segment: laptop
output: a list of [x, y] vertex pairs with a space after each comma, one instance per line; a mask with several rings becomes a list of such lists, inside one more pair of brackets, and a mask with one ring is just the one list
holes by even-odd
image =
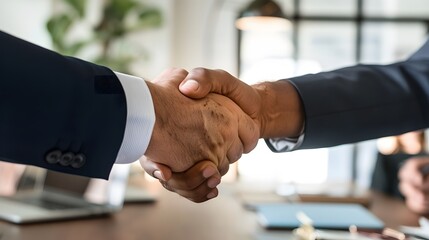
[[8, 162], [9, 166], [9, 171], [15, 169], [24, 167], [26, 169], [20, 172], [5, 180], [0, 175], [0, 184], [5, 190], [5, 184], [12, 184], [8, 192], [7, 196], [0, 196], [0, 219], [19, 224], [85, 217], [104, 215], [119, 211], [123, 206], [128, 177], [129, 165], [114, 165], [110, 175], [109, 180], [98, 179], [78, 176], [41, 169], [35, 167], [18, 165], [16, 168]]

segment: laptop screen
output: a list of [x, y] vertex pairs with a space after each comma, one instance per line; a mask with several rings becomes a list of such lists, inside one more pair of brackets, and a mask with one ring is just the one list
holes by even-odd
[[114, 165], [110, 174], [109, 180], [91, 178], [68, 174], [47, 170], [32, 166], [27, 166], [5, 162], [0, 162], [0, 196], [11, 196], [18, 195], [22, 193], [48, 191], [76, 197], [97, 204], [105, 204], [120, 208], [123, 204], [128, 176], [129, 165]]

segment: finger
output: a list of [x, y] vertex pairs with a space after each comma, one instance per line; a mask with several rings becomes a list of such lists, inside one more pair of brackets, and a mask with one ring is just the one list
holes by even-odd
[[168, 182], [160, 181], [160, 182], [164, 188], [172, 192], [174, 192], [183, 197], [195, 202], [202, 202], [215, 197], [218, 195], [218, 188], [209, 186], [213, 184], [209, 183], [214, 181], [216, 186], [220, 183], [220, 178], [218, 177], [211, 177], [195, 188], [191, 190], [185, 190], [175, 189], [171, 186], [170, 186]]
[[400, 183], [399, 187], [400, 191], [404, 196], [412, 205], [417, 206], [421, 206], [428, 205], [429, 203], [429, 195], [425, 193], [418, 188], [414, 186], [411, 184], [404, 182], [400, 182]]
[[260, 100], [259, 94], [250, 86], [226, 72], [222, 70], [211, 70], [203, 68], [196, 68], [191, 70], [187, 77], [182, 82], [179, 87], [179, 90], [186, 96], [199, 99], [204, 97], [211, 92], [223, 95], [231, 99], [237, 104], [248, 114], [253, 117], [255, 117], [259, 108]]
[[402, 181], [400, 181], [399, 185], [399, 189], [402, 194], [403, 195], [407, 198], [408, 197], [413, 197], [417, 191], [416, 192], [416, 188], [413, 185], [408, 182]]
[[425, 214], [429, 212], [429, 206], [426, 204], [418, 202], [413, 199], [406, 199], [405, 202], [408, 208], [414, 212], [418, 213], [419, 214]]
[[216, 187], [221, 183], [221, 177], [215, 166], [213, 162], [206, 160], [198, 163], [186, 171], [181, 173], [173, 173], [172, 177], [168, 182], [160, 181], [164, 188], [168, 190], [176, 193], [194, 202], [201, 202], [206, 201], [217, 196], [218, 195], [218, 191]]
[[429, 177], [426, 175], [424, 178], [424, 180], [422, 186], [422, 191], [428, 194], [429, 194]]
[[[181, 173], [174, 173], [169, 181], [167, 181], [168, 185], [177, 192], [177, 191], [181, 190], [185, 191], [189, 191], [194, 189], [206, 182], [211, 177], [217, 177], [220, 184], [220, 174], [217, 169], [213, 162], [206, 160], [208, 161], [203, 161], [199, 162], [186, 171]], [[212, 188], [217, 186], [218, 185], [212, 186]]]
[[229, 142], [225, 149], [227, 150], [226, 156], [229, 160], [229, 163], [232, 163], [238, 160], [241, 156], [243, 152], [249, 152], [254, 149], [256, 145], [259, 138], [260, 133], [258, 124], [245, 113], [233, 102], [229, 99], [223, 96], [215, 94], [212, 94], [208, 96], [222, 106], [228, 109], [230, 116], [231, 121], [227, 124], [226, 129], [224, 136], [225, 142]]
[[429, 212], [429, 202], [427, 196], [426, 196], [422, 193], [417, 191], [413, 193], [408, 194], [410, 195], [405, 196], [406, 205], [413, 211], [421, 214], [425, 214]]
[[420, 161], [420, 158], [411, 158], [407, 160], [406, 161], [404, 165], [403, 165], [399, 171], [398, 176], [399, 180], [404, 182], [408, 182], [414, 185], [415, 186], [422, 186], [423, 182], [423, 176], [420, 171], [420, 165], [422, 161]]
[[243, 151], [243, 146], [242, 142], [239, 138], [238, 136], [236, 137], [235, 137], [230, 148], [228, 149], [227, 153], [227, 157], [230, 164], [235, 162], [236, 161], [241, 158]]
[[153, 80], [152, 81], [152, 82], [157, 83], [173, 83], [177, 86], [183, 81], [188, 74], [188, 73], [185, 69], [179, 68], [169, 68], [165, 70]]
[[223, 176], [229, 171], [229, 161], [228, 159], [224, 161], [223, 162], [223, 163], [218, 166], [218, 170], [222, 177]]
[[[217, 196], [218, 192], [218, 190], [215, 186], [215, 188], [209, 187], [208, 181], [206, 181], [202, 183], [202, 184], [191, 190], [173, 189], [177, 194], [194, 202], [202, 202]], [[218, 177], [216, 181], [220, 182], [220, 177], [219, 179]], [[173, 188], [170, 186], [166, 186], [171, 189]]]
[[420, 212], [424, 210], [424, 204], [422, 196], [422, 194], [420, 193], [410, 184], [405, 183], [401, 182], [400, 185], [400, 190], [402, 194], [403, 194], [405, 198], [405, 202], [408, 208], [415, 212]]
[[163, 187], [167, 190], [171, 192], [175, 192], [175, 189], [171, 188], [168, 184], [168, 183], [162, 180], [159, 180], [159, 181]]
[[151, 176], [160, 180], [167, 181], [171, 178], [172, 174], [172, 173], [171, 169], [167, 166], [163, 164], [152, 162], [149, 158], [145, 157], [141, 157], [139, 161], [143, 169]]
[[[237, 157], [228, 155], [229, 159], [234, 161], [238, 160], [243, 152], [248, 153], [256, 147], [260, 134], [259, 127], [257, 123], [245, 113], [237, 105], [231, 104], [233, 105], [225, 105], [224, 106], [228, 107], [232, 114], [236, 116], [238, 132], [238, 137], [240, 141], [240, 146], [233, 145], [233, 150], [241, 150], [240, 154], [237, 159]], [[238, 142], [234, 142], [234, 144], [238, 144]], [[237, 153], [238, 156], [238, 152]]]
[[[210, 189], [210, 192], [207, 194], [197, 194], [198, 191], [199, 193], [199, 189], [195, 192], [191, 192], [191, 195], [184, 197], [191, 201], [198, 203], [204, 202], [208, 200], [212, 199], [218, 196], [218, 189], [216, 188], [213, 189]], [[182, 194], [178, 193], [179, 195], [183, 196]]]
[[243, 113], [239, 113], [238, 122], [238, 134], [243, 146], [243, 151], [244, 153], [248, 153], [255, 148], [258, 142], [260, 135], [260, 130], [258, 125], [255, 121], [245, 114]]

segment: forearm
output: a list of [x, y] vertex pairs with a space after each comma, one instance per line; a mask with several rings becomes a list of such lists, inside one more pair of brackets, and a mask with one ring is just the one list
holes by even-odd
[[291, 79], [297, 88], [302, 100], [305, 111], [305, 138], [301, 148], [311, 148], [324, 147], [366, 140], [384, 136], [400, 134], [409, 131], [428, 127], [428, 93], [429, 71], [427, 67], [429, 63], [426, 59], [417, 61], [409, 61], [386, 66], [368, 65], [360, 65], [328, 72], [303, 76]]
[[300, 135], [304, 126], [304, 112], [301, 100], [298, 93], [293, 85], [287, 79], [274, 82], [266, 82], [254, 85], [253, 86], [257, 91], [261, 97], [261, 112], [260, 116], [261, 138], [292, 137], [296, 137]]
[[0, 84], [0, 95], [2, 99], [0, 106], [3, 115], [0, 119], [1, 132], [0, 137], [0, 154], [4, 160], [16, 163], [36, 165], [48, 169], [86, 176], [107, 178], [119, 150], [124, 132], [127, 110], [125, 95], [122, 86], [114, 73], [109, 69], [77, 59], [63, 56], [16, 38], [0, 31], [0, 44], [2, 51], [0, 58], [2, 77]]

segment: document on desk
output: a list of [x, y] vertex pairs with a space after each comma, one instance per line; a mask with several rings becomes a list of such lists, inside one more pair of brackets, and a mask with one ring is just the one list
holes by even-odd
[[255, 206], [256, 211], [259, 217], [259, 221], [264, 227], [272, 229], [294, 229], [300, 227], [301, 223], [297, 216], [301, 212], [308, 216], [311, 220], [314, 227], [318, 229], [325, 229], [348, 230], [350, 226], [355, 226], [359, 229], [372, 230], [379, 230], [383, 229], [384, 225], [381, 221], [368, 210], [359, 204], [339, 203], [272, 203], [268, 204], [259, 204]]

